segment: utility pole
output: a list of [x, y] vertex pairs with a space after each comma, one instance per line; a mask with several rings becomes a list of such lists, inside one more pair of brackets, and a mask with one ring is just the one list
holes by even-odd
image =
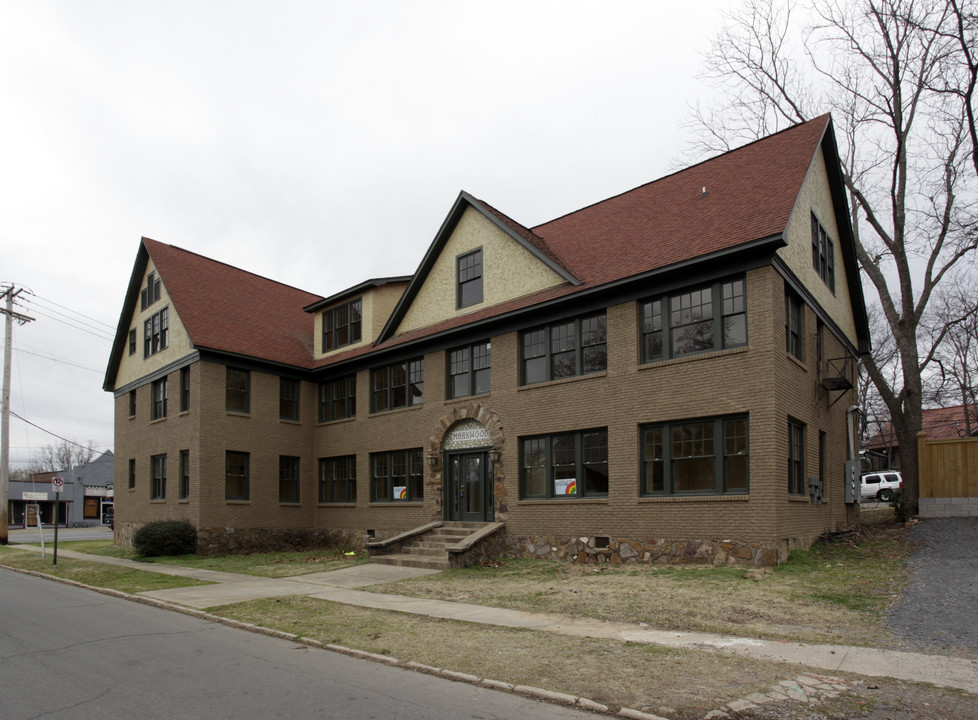
[[12, 341], [13, 319], [17, 320], [19, 324], [24, 324], [35, 319], [13, 311], [14, 298], [22, 292], [23, 288], [15, 289], [14, 284], [2, 288], [0, 299], [6, 299], [5, 307], [0, 310], [5, 316], [5, 331], [4, 362], [2, 392], [2, 421], [0, 421], [0, 545], [7, 545], [9, 529], [8, 521], [9, 507], [9, 425], [10, 403], [10, 387], [12, 352]]

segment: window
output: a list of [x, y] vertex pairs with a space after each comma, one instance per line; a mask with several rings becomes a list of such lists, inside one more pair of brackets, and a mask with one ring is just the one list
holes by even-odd
[[825, 470], [826, 466], [827, 438], [826, 432], [820, 430], [819, 434], [818, 459], [818, 476], [820, 483], [820, 487], [824, 488], [826, 480]]
[[160, 500], [165, 499], [166, 491], [166, 454], [151, 456], [152, 471], [151, 472], [151, 500]]
[[727, 348], [747, 345], [746, 310], [746, 286], [743, 277], [671, 295], [651, 299], [640, 304], [642, 331], [642, 362], [649, 362]]
[[179, 497], [182, 501], [188, 499], [190, 494], [190, 464], [189, 449], [180, 450], [180, 478]]
[[356, 375], [346, 377], [325, 382], [319, 384], [319, 411], [318, 416], [319, 422], [355, 417], [356, 413]]
[[297, 457], [280, 456], [279, 468], [280, 472], [279, 485], [279, 503], [300, 503], [300, 480], [299, 471], [300, 459]]
[[413, 449], [371, 454], [371, 500], [376, 501], [422, 501], [424, 486], [422, 449]]
[[483, 271], [482, 250], [479, 249], [457, 257], [457, 308], [462, 308], [483, 302]]
[[300, 419], [299, 400], [300, 381], [287, 378], [280, 378], [280, 419], [297, 421]]
[[457, 398], [489, 392], [491, 387], [491, 343], [488, 341], [474, 345], [448, 351], [448, 398]]
[[834, 243], [817, 219], [813, 211], [811, 218], [812, 252], [813, 267], [829, 288], [834, 294], [835, 290], [834, 255]]
[[522, 384], [531, 384], [607, 370], [607, 348], [606, 315], [602, 312], [526, 331], [521, 334]]
[[152, 383], [152, 391], [153, 395], [152, 406], [152, 419], [155, 420], [167, 417], [167, 378], [165, 377]]
[[786, 286], [785, 294], [786, 351], [798, 359], [803, 360], [802, 305], [801, 299]]
[[161, 310], [145, 320], [144, 327], [144, 357], [148, 357], [168, 347], [168, 308], [162, 308]]
[[128, 394], [129, 418], [135, 417], [136, 411], [136, 390], [131, 390]]
[[226, 410], [232, 412], [248, 413], [250, 409], [250, 371], [228, 367], [226, 374]]
[[132, 355], [136, 353], [137, 343], [137, 331], [135, 327], [129, 331], [129, 355]]
[[524, 438], [520, 440], [522, 494], [524, 498], [592, 497], [607, 497], [609, 484], [607, 429], [595, 429], [577, 432]]
[[190, 367], [185, 367], [180, 370], [180, 412], [188, 412], [190, 408]]
[[788, 426], [788, 490], [791, 495], [805, 495], [805, 468], [804, 464], [805, 442], [805, 426], [789, 419]]
[[319, 459], [319, 484], [318, 499], [320, 503], [345, 503], [356, 502], [356, 455], [347, 456]]
[[323, 325], [322, 348], [325, 352], [360, 341], [362, 334], [362, 299], [358, 298], [345, 304], [323, 311]]
[[145, 309], [161, 298], [161, 281], [156, 277], [154, 272], [148, 273], [146, 287], [141, 290], [141, 309]]
[[749, 465], [748, 420], [746, 415], [703, 420], [685, 421], [644, 426], [640, 429], [641, 447], [641, 495], [722, 494], [741, 494], [749, 491]]
[[135, 489], [136, 473], [136, 459], [129, 459], [128, 464], [128, 489]]
[[250, 454], [246, 452], [226, 451], [226, 463], [225, 494], [226, 500], [249, 500], [250, 487], [249, 482], [249, 472]]
[[423, 359], [419, 358], [377, 369], [371, 371], [372, 403], [372, 412], [380, 412], [399, 408], [423, 404], [423, 388], [424, 384]]

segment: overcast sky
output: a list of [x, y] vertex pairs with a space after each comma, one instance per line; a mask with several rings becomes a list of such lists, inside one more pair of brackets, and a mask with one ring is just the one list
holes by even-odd
[[669, 173], [684, 149], [688, 104], [707, 95], [700, 58], [731, 0], [700, 0], [694, 4], [654, 2], [516, 2], [228, 1], [158, 2], [79, 0], [0, 0], [0, 281], [25, 288], [18, 311], [36, 319], [13, 330], [11, 467], [25, 465], [34, 449], [68, 438], [112, 448], [112, 397], [101, 389], [112, 338], [141, 236], [151, 237], [324, 296], [374, 277], [412, 274], [462, 188], [525, 224], [533, 226]]

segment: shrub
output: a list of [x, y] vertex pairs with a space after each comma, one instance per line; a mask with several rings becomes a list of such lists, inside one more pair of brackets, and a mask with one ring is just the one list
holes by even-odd
[[908, 497], [902, 489], [898, 489], [892, 491], [889, 499], [893, 508], [895, 517], [899, 522], [904, 523], [910, 520], [914, 513]]
[[189, 522], [169, 520], [151, 522], [138, 529], [133, 536], [133, 544], [139, 556], [148, 557], [191, 554], [196, 553], [197, 535], [196, 530]]

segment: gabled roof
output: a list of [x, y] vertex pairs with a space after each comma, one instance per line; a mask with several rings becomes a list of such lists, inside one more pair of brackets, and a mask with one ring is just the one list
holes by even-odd
[[135, 310], [150, 257], [171, 301], [195, 349], [216, 351], [302, 368], [310, 367], [313, 350], [313, 342], [310, 318], [302, 309], [322, 299], [318, 296], [185, 250], [144, 237], [141, 242], [116, 334], [103, 389], [111, 390], [124, 352], [130, 320]]
[[[978, 405], [971, 405], [967, 406], [961, 404], [954, 406], [926, 409], [922, 410], [922, 429], [927, 435], [929, 440], [938, 440], [957, 439], [969, 437], [967, 420], [970, 419], [971, 436], [978, 436]], [[899, 442], [894, 429], [892, 423], [886, 423], [878, 434], [866, 442], [866, 449], [880, 449], [899, 446]]]
[[306, 313], [314, 313], [321, 309], [342, 301], [353, 298], [357, 295], [361, 294], [366, 290], [382, 287], [390, 284], [407, 283], [411, 280], [411, 276], [395, 276], [397, 277], [377, 278], [369, 279], [357, 285], [325, 298], [303, 308]]

